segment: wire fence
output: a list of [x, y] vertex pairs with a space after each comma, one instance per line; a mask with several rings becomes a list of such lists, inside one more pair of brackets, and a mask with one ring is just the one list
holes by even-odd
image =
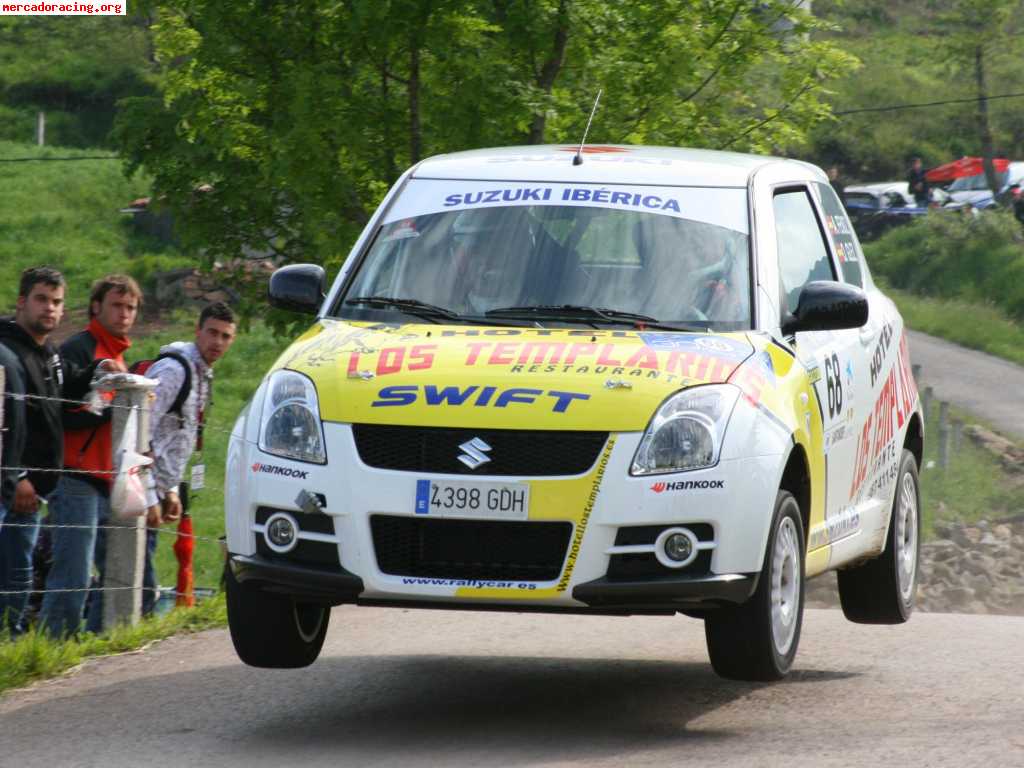
[[[93, 577], [90, 584], [48, 587], [36, 576], [40, 566], [45, 569], [49, 564], [48, 559], [41, 562], [39, 553], [34, 548], [28, 561], [33, 573], [32, 582], [22, 581], [23, 589], [6, 589], [17, 584], [0, 584], [0, 598], [15, 598], [19, 596], [38, 597], [50, 593], [61, 594], [110, 592], [115, 593], [146, 591], [154, 592], [161, 597], [169, 595], [193, 598], [211, 595], [216, 591], [207, 587], [192, 587], [188, 593], [165, 587], [119, 581], [108, 567], [103, 569], [101, 584]], [[151, 533], [208, 545], [222, 546], [222, 540], [216, 537], [178, 530], [177, 526], [164, 527], [149, 525], [138, 526], [137, 519], [146, 520], [145, 514], [127, 519], [125, 524], [91, 523], [52, 523], [46, 518], [38, 519], [38, 510], [32, 510], [27, 516], [8, 508], [6, 517], [0, 520], [0, 529], [32, 529], [40, 531], [55, 531], [72, 529], [94, 531], [130, 531], [138, 535]], [[83, 407], [98, 415], [107, 409], [121, 409], [143, 413], [153, 413], [153, 408], [146, 405], [111, 403], [100, 397], [98, 393], [116, 391], [116, 386], [99, 379], [93, 382], [93, 389], [87, 399], [75, 399], [26, 393], [3, 393], [4, 398], [25, 401], [48, 401], [57, 403], [64, 407]], [[133, 472], [132, 468], [116, 469], [86, 469], [63, 467], [41, 467], [6, 465], [0, 462], [0, 471], [16, 473], [38, 473], [80, 476], [92, 476], [114, 480], [118, 475]], [[217, 432], [232, 436], [233, 430], [200, 423], [201, 432]], [[5, 430], [4, 413], [0, 410], [0, 432]], [[94, 555], [90, 554], [90, 571]], [[148, 434], [143, 442], [148, 444]]]
[[[56, 402], [65, 405], [69, 405], [89, 407], [95, 406], [96, 402], [92, 400], [81, 400], [26, 394], [20, 394], [3, 392], [3, 397], [14, 400], [36, 400]], [[215, 432], [227, 435], [251, 445], [259, 445], [256, 441], [250, 440], [241, 435], [235, 434], [233, 430], [204, 423], [202, 427], [204, 433]], [[109, 408], [114, 409], [135, 410], [139, 413], [151, 414], [155, 412], [153, 408], [135, 405], [123, 405], [103, 402], [100, 411]], [[36, 468], [26, 471], [45, 472], [58, 472], [65, 471], [72, 472], [77, 470], [48, 469]], [[26, 468], [0, 466], [1, 470], [17, 470], [22, 471]], [[91, 475], [100, 473], [90, 471]], [[5, 429], [0, 425], [0, 431]], [[117, 474], [115, 470], [111, 474]]]

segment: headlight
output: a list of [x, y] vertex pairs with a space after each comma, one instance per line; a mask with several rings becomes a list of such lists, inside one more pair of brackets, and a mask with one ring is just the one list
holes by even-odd
[[309, 378], [297, 372], [286, 370], [278, 370], [271, 375], [262, 407], [259, 447], [264, 452], [298, 461], [323, 464], [326, 460], [316, 389]]
[[727, 424], [739, 395], [739, 389], [728, 384], [699, 386], [684, 390], [668, 398], [660, 407], [651, 421], [636, 452], [630, 472], [634, 476], [702, 469], [717, 464]]

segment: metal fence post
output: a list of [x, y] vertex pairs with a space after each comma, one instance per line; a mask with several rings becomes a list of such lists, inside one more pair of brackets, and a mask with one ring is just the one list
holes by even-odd
[[[118, 521], [111, 514], [108, 524], [104, 572], [104, 586], [121, 587], [132, 587], [132, 589], [115, 589], [104, 594], [102, 625], [104, 632], [121, 623], [136, 624], [141, 616], [143, 572], [146, 541], [144, 516], [128, 521]], [[115, 390], [114, 406], [112, 417], [112, 444], [118, 447], [134, 405], [138, 406], [137, 439], [137, 450], [141, 453], [149, 451], [150, 437], [149, 413], [152, 399], [151, 393], [158, 381], [137, 375], [124, 373], [114, 375], [107, 380]]]
[[[0, 365], [0, 431], [2, 431], [4, 424], [4, 412], [6, 403], [5, 374], [5, 369]], [[2, 440], [0, 440], [0, 466], [2, 466], [3, 457]]]

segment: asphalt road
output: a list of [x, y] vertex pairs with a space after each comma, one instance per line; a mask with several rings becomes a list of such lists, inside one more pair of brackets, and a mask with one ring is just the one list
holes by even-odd
[[808, 610], [796, 666], [788, 680], [766, 686], [718, 680], [708, 667], [701, 622], [682, 618], [611, 618], [347, 608], [335, 609], [324, 655], [309, 670], [268, 672], [247, 668], [235, 659], [226, 630], [174, 638], [139, 653], [91, 662], [73, 675], [0, 697], [0, 766], [39, 766], [349, 766], [580, 766], [713, 765], [717, 767], [882, 766], [1024, 766], [1024, 617], [919, 614], [900, 628], [848, 624], [838, 610]]
[[912, 331], [907, 331], [911, 363], [923, 366], [918, 388], [932, 386], [936, 400], [944, 400], [981, 418], [1011, 438], [1024, 439], [1024, 367], [981, 352], [964, 348], [947, 341]]

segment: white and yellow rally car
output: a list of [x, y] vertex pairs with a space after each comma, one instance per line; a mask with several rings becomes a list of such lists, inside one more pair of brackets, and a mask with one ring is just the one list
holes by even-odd
[[316, 323], [281, 356], [237, 421], [229, 447], [226, 486], [228, 616], [235, 648], [244, 662], [263, 667], [307, 666], [320, 652], [333, 604], [608, 614], [682, 614], [703, 619], [712, 666], [723, 677], [776, 680], [790, 669], [800, 637], [805, 579], [835, 569], [845, 616], [866, 623], [902, 623], [912, 611], [917, 574], [923, 422], [900, 315], [873, 282], [846, 214], [821, 169], [798, 161], [708, 151], [622, 146], [546, 147], [483, 150], [433, 157], [407, 171], [382, 202], [326, 295], [324, 270], [312, 264], [283, 267], [270, 278], [271, 304], [317, 315]]

